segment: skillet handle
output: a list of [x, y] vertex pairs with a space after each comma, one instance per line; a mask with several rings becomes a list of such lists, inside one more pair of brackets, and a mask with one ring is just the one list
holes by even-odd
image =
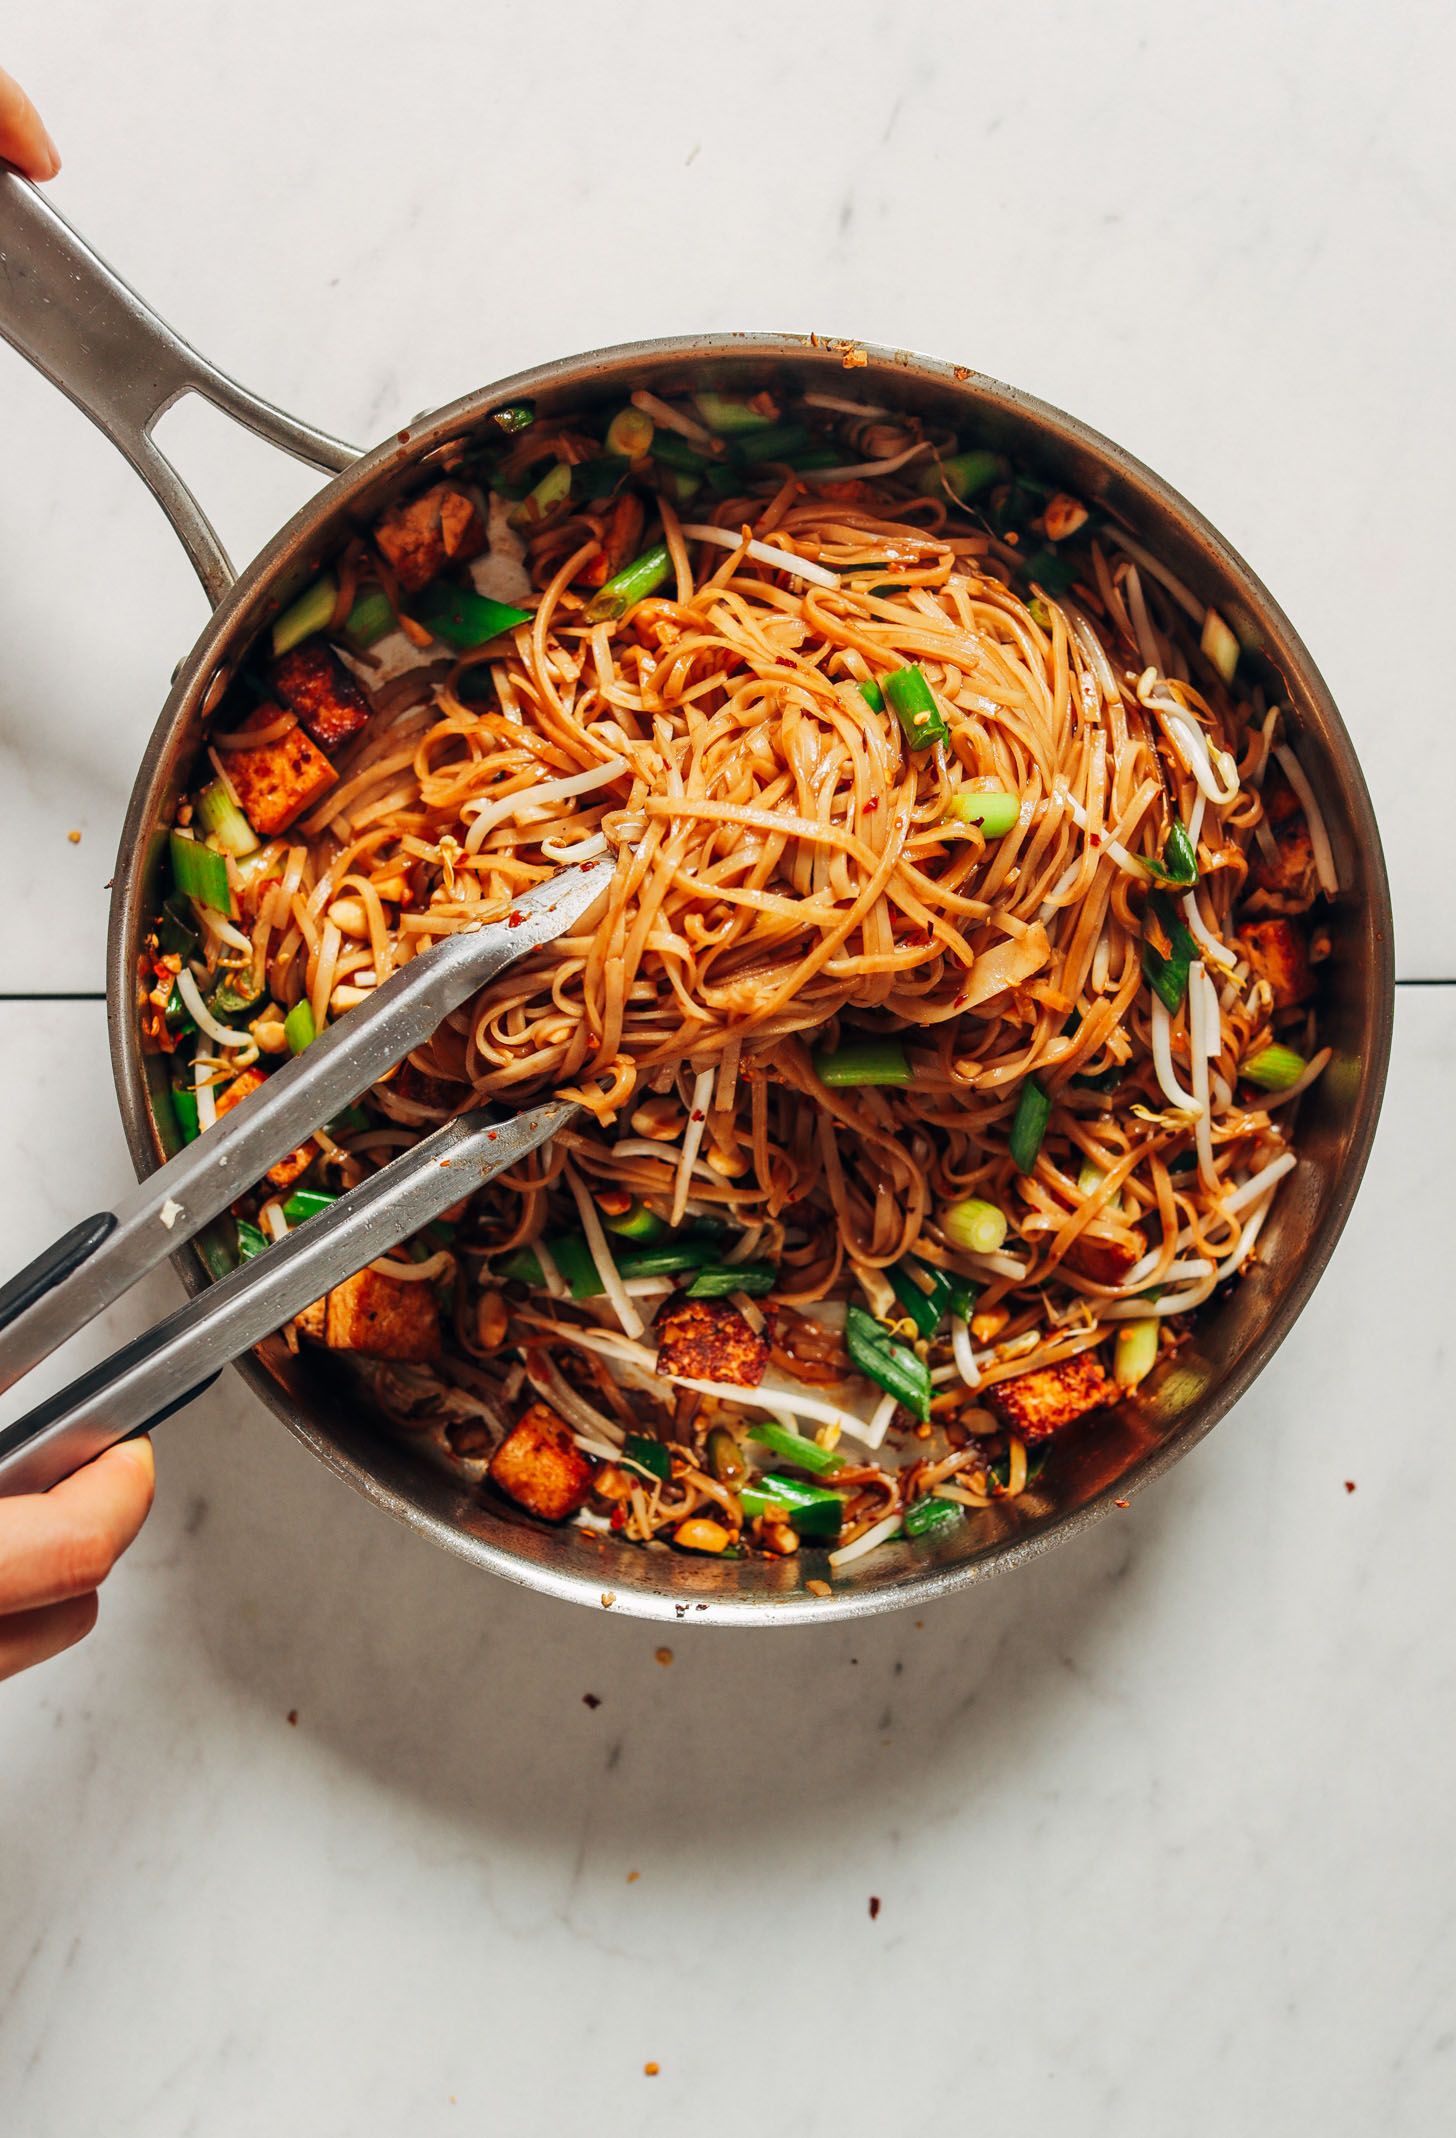
[[67, 395], [110, 437], [146, 481], [182, 542], [214, 608], [236, 577], [226, 553], [197, 501], [152, 439], [154, 423], [185, 393], [196, 392], [258, 435], [311, 466], [337, 473], [357, 459], [357, 449], [319, 431], [247, 392], [181, 340], [76, 233], [29, 182], [0, 161], [0, 334]]

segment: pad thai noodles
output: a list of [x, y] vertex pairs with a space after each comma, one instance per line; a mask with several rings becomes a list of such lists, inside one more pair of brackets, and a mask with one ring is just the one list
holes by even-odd
[[1034, 1481], [1052, 1438], [1122, 1402], [1185, 1341], [1196, 1311], [1245, 1269], [1295, 1155], [1296, 1106], [1327, 1063], [1312, 1005], [1327, 940], [1316, 905], [1338, 889], [1329, 836], [1279, 706], [1244, 676], [1230, 627], [1105, 514], [948, 429], [832, 394], [638, 393], [621, 407], [550, 418], [516, 405], [447, 453], [281, 613], [225, 692], [171, 835], [172, 889], [146, 947], [140, 993], [146, 1044], [169, 1055], [179, 1131], [192, 1137], [438, 936], [507, 915], [516, 896], [568, 862], [615, 856], [610, 891], [578, 931], [518, 963], [234, 1206], [238, 1255], [255, 1255], [456, 1112], [566, 1096], [582, 1109], [546, 1150], [314, 1305], [284, 1336], [352, 1356], [380, 1408], [496, 1501], [657, 1550], [794, 1556], [821, 1581], [890, 1539], [950, 1530]]

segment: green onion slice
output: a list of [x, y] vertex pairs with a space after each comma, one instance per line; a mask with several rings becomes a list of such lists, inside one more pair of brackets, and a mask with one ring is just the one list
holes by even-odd
[[1157, 880], [1177, 888], [1190, 888], [1199, 880], [1196, 853], [1182, 819], [1175, 814], [1172, 819], [1161, 861], [1141, 856], [1145, 870]]
[[455, 586], [436, 581], [418, 598], [412, 613], [438, 638], [462, 651], [477, 648], [531, 620], [528, 612], [478, 594], [473, 588]]
[[645, 411], [630, 405], [616, 412], [608, 425], [603, 439], [607, 455], [631, 461], [646, 454], [653, 444], [655, 426], [651, 417]]
[[983, 1254], [997, 1253], [1004, 1243], [1009, 1228], [1005, 1212], [995, 1204], [979, 1198], [966, 1198], [950, 1204], [942, 1212], [941, 1221], [942, 1229], [955, 1247], [965, 1252]]
[[305, 998], [288, 1011], [284, 1021], [285, 1038], [292, 1055], [299, 1055], [318, 1036], [310, 1004]]
[[898, 1301], [915, 1324], [920, 1336], [928, 1339], [936, 1333], [947, 1307], [951, 1305], [954, 1284], [944, 1272], [914, 1257], [907, 1257], [885, 1273]]
[[832, 1053], [817, 1050], [812, 1058], [815, 1072], [821, 1083], [832, 1088], [866, 1085], [908, 1085], [912, 1080], [912, 1073], [901, 1042], [894, 1038], [848, 1043]]
[[299, 1189], [290, 1194], [282, 1206], [284, 1215], [290, 1225], [297, 1224], [333, 1206], [339, 1199], [337, 1195], [326, 1191], [310, 1189]]
[[706, 390], [695, 393], [693, 398], [704, 421], [713, 432], [725, 434], [769, 430], [775, 427], [778, 418], [751, 406], [748, 398]]
[[928, 1367], [911, 1349], [890, 1339], [880, 1324], [856, 1303], [849, 1303], [846, 1318], [846, 1344], [851, 1360], [859, 1371], [892, 1396], [922, 1422], [929, 1420], [931, 1383]]
[[964, 1519], [965, 1510], [957, 1503], [932, 1496], [927, 1496], [914, 1502], [905, 1512], [902, 1524], [903, 1533], [908, 1537], [919, 1536], [939, 1529], [957, 1525]]
[[240, 1262], [248, 1261], [263, 1253], [270, 1243], [269, 1239], [260, 1228], [247, 1219], [236, 1220], [238, 1258]]
[[982, 791], [972, 790], [961, 791], [951, 797], [946, 806], [945, 817], [964, 824], [978, 826], [988, 840], [1002, 837], [1014, 827], [1020, 814], [1020, 797], [1006, 790], [995, 789]]
[[925, 676], [917, 663], [886, 675], [883, 682], [884, 696], [896, 713], [910, 746], [917, 749], [949, 740], [949, 731]]
[[842, 1526], [844, 1502], [840, 1494], [823, 1485], [809, 1484], [781, 1473], [769, 1472], [740, 1487], [737, 1493], [746, 1515], [751, 1518], [760, 1516], [791, 1524], [804, 1538], [837, 1539]]
[[878, 683], [872, 679], [859, 681], [857, 686], [868, 707], [878, 713], [883, 712], [885, 707], [884, 695]]
[[916, 484], [920, 494], [938, 496], [947, 488], [963, 503], [989, 486], [1000, 471], [999, 457], [981, 448], [962, 452], [931, 464], [921, 471]]
[[1242, 1077], [1270, 1090], [1288, 1090], [1305, 1073], [1308, 1063], [1296, 1050], [1284, 1045], [1276, 1043], [1266, 1046], [1242, 1064], [1239, 1072]]
[[822, 1447], [815, 1441], [779, 1422], [765, 1423], [755, 1422], [750, 1428], [751, 1439], [771, 1449], [777, 1456], [817, 1475], [830, 1476], [845, 1467], [847, 1458], [835, 1450]]
[[603, 1216], [602, 1221], [605, 1229], [623, 1238], [649, 1245], [662, 1240], [669, 1228], [665, 1220], [652, 1211], [642, 1201], [634, 1199], [628, 1210], [615, 1216]]
[[1166, 958], [1147, 940], [1142, 946], [1142, 965], [1145, 976], [1171, 1015], [1176, 1013], [1184, 999], [1191, 963], [1198, 957], [1198, 947], [1177, 910], [1163, 892], [1150, 892], [1148, 904], [1172, 945], [1172, 955]]
[[619, 1460], [626, 1467], [634, 1468], [644, 1475], [658, 1482], [670, 1482], [671, 1466], [669, 1451], [661, 1442], [642, 1435], [627, 1435]]
[[672, 574], [674, 568], [666, 544], [658, 543], [604, 583], [584, 612], [586, 623], [615, 620], [638, 602], [654, 593]]
[[170, 857], [175, 889], [184, 896], [192, 897], [226, 916], [232, 911], [226, 860], [220, 852], [175, 829], [170, 834]]
[[1024, 1174], [1033, 1170], [1045, 1133], [1051, 1109], [1051, 1100], [1040, 1082], [1032, 1075], [1023, 1082], [1010, 1137], [1010, 1152], [1017, 1169]]
[[749, 1263], [740, 1265], [719, 1265], [702, 1268], [687, 1287], [687, 1296], [691, 1298], [721, 1298], [739, 1292], [751, 1297], [763, 1296], [772, 1291], [779, 1275], [776, 1266], [768, 1263]]

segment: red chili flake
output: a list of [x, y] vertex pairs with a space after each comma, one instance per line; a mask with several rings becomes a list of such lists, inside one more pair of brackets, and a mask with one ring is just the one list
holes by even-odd
[[592, 1693], [588, 1693], [583, 1696], [583, 1702], [590, 1708], [594, 1710], [602, 1704], [600, 1697]]
[[289, 1725], [296, 1727], [299, 1719], [299, 1713], [297, 1708], [289, 1711], [286, 1719]]
[[518, 910], [513, 910], [506, 918], [506, 926], [513, 928], [524, 924], [527, 918], [525, 914]]
[[706, 1114], [702, 1109], [692, 1111], [691, 1118], [693, 1122], [701, 1122], [706, 1120]]
[[866, 815], [874, 812], [879, 807], [879, 797], [876, 796], [869, 799], [864, 805], [862, 813]]
[[487, 1131], [487, 1140], [497, 1140], [497, 1131]]
[[880, 1897], [871, 1896], [868, 1905], [870, 1919], [874, 1921], [878, 1918], [881, 1907]]
[[1125, 1498], [1120, 1498], [1114, 1501], [1115, 1506], [1122, 1509], [1127, 1509], [1130, 1505], [1130, 1500]]
[[609, 1520], [609, 1526], [613, 1531], [617, 1531], [625, 1527], [628, 1517], [627, 1508], [620, 1503], [613, 1510]]
[[1344, 1488], [1349, 1495], [1353, 1493], [1357, 1490], [1356, 1481], [1348, 1479], [1344, 1481]]
[[1094, 848], [1098, 848], [1102, 843], [1102, 838], [1100, 833], [1091, 833], [1089, 836], [1089, 845]]

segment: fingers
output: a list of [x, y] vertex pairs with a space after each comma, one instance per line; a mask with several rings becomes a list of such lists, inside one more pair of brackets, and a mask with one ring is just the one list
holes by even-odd
[[54, 177], [60, 169], [60, 157], [34, 106], [20, 85], [0, 69], [0, 156], [12, 163], [27, 177], [40, 182]]
[[100, 1601], [94, 1591], [47, 1607], [0, 1618], [0, 1681], [46, 1660], [81, 1641], [95, 1624]]
[[154, 1469], [150, 1442], [144, 1438], [115, 1446], [47, 1493], [0, 1499], [0, 1615], [31, 1612], [84, 1595], [97, 1588], [138, 1533], [153, 1500]]

